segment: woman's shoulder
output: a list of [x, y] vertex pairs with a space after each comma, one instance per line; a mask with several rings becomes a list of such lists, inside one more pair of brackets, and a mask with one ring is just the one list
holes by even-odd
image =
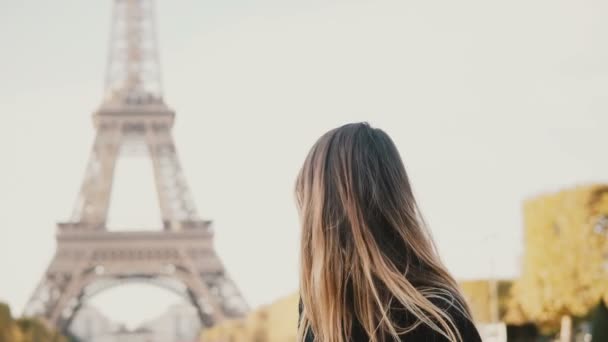
[[[467, 342], [480, 342], [482, 341], [478, 331], [474, 323], [467, 312], [463, 303], [458, 299], [456, 297], [444, 295], [440, 295], [438, 296], [430, 297], [429, 299], [433, 304], [439, 308], [451, 318], [455, 326], [462, 338], [462, 341]], [[446, 337], [441, 336], [425, 324], [421, 324], [418, 328], [412, 331], [411, 335], [407, 336], [407, 340], [411, 339], [415, 341], [434, 342], [440, 342], [447, 341]]]
[[[451, 296], [443, 295], [430, 297], [429, 300], [436, 306], [445, 312], [452, 319], [462, 338], [462, 342], [480, 342], [482, 341], [477, 329], [467, 313], [463, 305], [459, 300]], [[447, 339], [426, 325], [421, 323], [417, 328], [403, 336], [404, 341], [431, 342], [444, 342], [448, 341]], [[365, 334], [359, 324], [355, 321], [354, 333], [354, 341], [362, 341], [366, 339]], [[313, 342], [314, 338], [311, 331], [307, 331], [305, 342]], [[302, 315], [302, 302], [300, 299], [298, 307], [299, 314]], [[402, 318], [408, 321], [411, 316], [405, 312]], [[400, 309], [399, 312], [403, 313]]]

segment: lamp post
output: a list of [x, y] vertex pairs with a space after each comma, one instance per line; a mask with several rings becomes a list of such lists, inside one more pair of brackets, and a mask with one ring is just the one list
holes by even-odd
[[498, 291], [498, 281], [495, 270], [496, 266], [494, 250], [490, 241], [494, 241], [498, 236], [498, 232], [493, 232], [488, 234], [482, 239], [482, 243], [486, 243], [487, 248], [489, 252], [488, 255], [489, 259], [490, 271], [490, 279], [489, 283], [490, 287], [490, 319], [492, 323], [498, 323], [500, 320], [499, 310]]

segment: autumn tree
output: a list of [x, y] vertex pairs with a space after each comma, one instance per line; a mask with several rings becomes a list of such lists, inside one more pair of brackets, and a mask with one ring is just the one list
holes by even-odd
[[21, 333], [17, 325], [13, 320], [9, 306], [3, 303], [0, 303], [0, 342], [21, 342], [23, 341]]
[[24, 338], [23, 342], [68, 342], [67, 339], [58, 332], [50, 329], [46, 326], [40, 321], [36, 319], [30, 318], [22, 318], [17, 320], [17, 323], [19, 326]]
[[533, 322], [546, 332], [558, 330], [561, 317], [565, 315], [580, 317], [586, 316], [608, 292], [608, 274], [606, 270], [604, 257], [608, 248], [606, 236], [608, 212], [608, 186], [586, 186], [538, 197], [524, 203], [525, 242], [525, 250], [522, 274], [513, 287], [507, 320], [516, 323]]

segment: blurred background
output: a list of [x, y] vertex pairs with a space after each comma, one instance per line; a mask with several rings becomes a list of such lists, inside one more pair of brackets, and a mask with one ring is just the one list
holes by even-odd
[[486, 341], [596, 341], [607, 341], [608, 295], [608, 161], [603, 157], [608, 116], [608, 3], [601, 1], [363, 1], [222, 0], [218, 1], [115, 0], [50, 2], [0, 0], [0, 153], [3, 157], [0, 181], [0, 302], [0, 341], [294, 341], [297, 321], [298, 261], [298, 220], [293, 195], [294, 179], [309, 148], [322, 133], [341, 124], [364, 120], [390, 134], [401, 152], [414, 189], [446, 265], [460, 281]]

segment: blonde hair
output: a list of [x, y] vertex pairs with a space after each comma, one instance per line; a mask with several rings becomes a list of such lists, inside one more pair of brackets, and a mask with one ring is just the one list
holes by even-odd
[[[406, 172], [396, 147], [387, 134], [363, 122], [339, 127], [324, 134], [311, 149], [298, 176], [296, 184], [296, 196], [301, 222], [300, 290], [303, 307], [297, 339], [302, 342], [310, 329], [315, 336], [316, 341], [345, 342], [352, 340], [353, 322], [357, 321], [373, 342], [396, 339], [423, 324], [453, 342], [461, 342], [462, 338], [452, 317], [438, 303], [438, 299], [455, 305], [465, 318], [470, 319], [470, 313], [455, 281], [441, 262], [414, 198]], [[406, 325], [394, 315], [397, 311], [403, 312], [416, 319]]]

